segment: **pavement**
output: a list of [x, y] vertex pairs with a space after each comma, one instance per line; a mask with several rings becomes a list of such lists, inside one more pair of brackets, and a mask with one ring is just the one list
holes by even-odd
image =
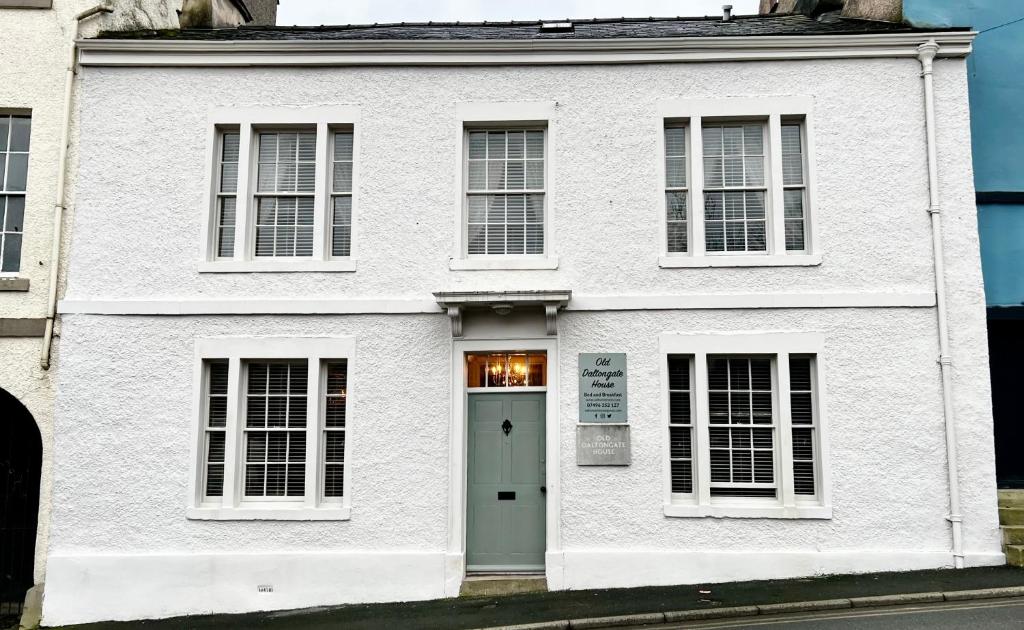
[[[302, 610], [226, 615], [193, 616], [161, 620], [89, 624], [64, 627], [76, 630], [116, 630], [140, 628], [147, 630], [188, 630], [256, 628], [274, 630], [381, 630], [463, 630], [550, 621], [747, 606], [761, 606], [764, 610], [757, 619], [740, 620], [748, 626], [703, 626], [710, 627], [757, 627], [771, 619], [765, 613], [781, 611], [772, 604], [844, 599], [913, 593], [935, 593], [1024, 586], [1024, 569], [1003, 566], [950, 570], [934, 570], [724, 583], [720, 584], [546, 592], [500, 597], [462, 598], [391, 604], [355, 605]], [[850, 615], [860, 611], [850, 610], [848, 603], [843, 613]], [[1011, 614], [1020, 614], [1023, 609], [1010, 607]], [[1022, 630], [1024, 623], [1018, 623], [1013, 630]], [[803, 627], [825, 627], [806, 623]]]
[[832, 630], [960, 630], [967, 628], [990, 630], [1021, 630], [1024, 626], [1024, 597], [1008, 599], [950, 602], [942, 604], [913, 605], [864, 610], [827, 611], [815, 613], [776, 615], [755, 620], [737, 619], [657, 625], [633, 626], [619, 630], [809, 630], [820, 628]]

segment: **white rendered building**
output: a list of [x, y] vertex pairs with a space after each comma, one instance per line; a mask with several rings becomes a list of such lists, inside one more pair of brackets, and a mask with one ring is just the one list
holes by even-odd
[[790, 15], [733, 18], [267, 29], [127, 34], [81, 42], [81, 156], [67, 295], [60, 306], [63, 328], [55, 432], [56, 469], [44, 622], [50, 624], [456, 596], [467, 573], [503, 571], [543, 574], [549, 589], [636, 586], [1003, 563], [997, 522], [982, 291], [972, 185], [965, 62], [973, 34], [845, 20], [829, 13], [818, 20]]

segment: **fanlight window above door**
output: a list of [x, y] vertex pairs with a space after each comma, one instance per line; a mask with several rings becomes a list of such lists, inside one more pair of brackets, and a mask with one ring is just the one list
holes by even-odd
[[484, 353], [467, 355], [467, 387], [474, 388], [542, 387], [546, 385], [546, 354], [522, 352], [520, 353]]

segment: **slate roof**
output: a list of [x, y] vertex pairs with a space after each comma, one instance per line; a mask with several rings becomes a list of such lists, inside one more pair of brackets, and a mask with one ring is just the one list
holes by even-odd
[[[660, 18], [605, 18], [562, 20], [496, 22], [443, 22], [324, 26], [244, 26], [228, 29], [202, 29], [148, 30], [100, 33], [96, 38], [117, 39], [223, 41], [299, 41], [398, 40], [502, 40], [603, 39], [746, 36], [826, 35], [952, 31], [965, 31], [969, 28], [923, 29], [900, 24], [841, 18], [838, 12], [830, 12], [814, 18], [800, 14], [774, 14], [759, 16], [735, 16], [725, 23], [720, 16]], [[565, 31], [543, 32], [540, 28], [541, 23], [571, 21], [574, 28]]]

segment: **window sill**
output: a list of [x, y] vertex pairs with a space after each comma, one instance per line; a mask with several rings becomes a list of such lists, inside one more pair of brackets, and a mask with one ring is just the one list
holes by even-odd
[[312, 260], [292, 260], [285, 261], [261, 260], [238, 261], [234, 260], [214, 261], [200, 261], [198, 267], [199, 273], [269, 273], [280, 272], [284, 273], [299, 272], [356, 272], [356, 261], [352, 259], [345, 259], [324, 261]]
[[793, 255], [777, 254], [769, 255], [742, 255], [738, 256], [726, 255], [718, 256], [714, 255], [696, 256], [681, 255], [675, 256], [663, 255], [659, 257], [659, 268], [699, 268], [722, 267], [773, 267], [796, 266], [819, 266], [822, 262], [822, 254], [797, 254]]
[[186, 509], [186, 518], [193, 520], [208, 520], [231, 521], [254, 520], [301, 521], [333, 521], [350, 520], [351, 507], [331, 507], [309, 508], [304, 507], [260, 508], [251, 508], [241, 507], [235, 508], [191, 507]]
[[449, 269], [454, 270], [554, 270], [558, 268], [558, 257], [516, 257], [495, 256], [491, 257], [467, 258], [450, 258]]
[[13, 276], [0, 276], [0, 292], [27, 292], [30, 286], [30, 282], [28, 278]]
[[744, 518], [801, 519], [815, 519], [828, 520], [832, 519], [832, 508], [828, 506], [817, 506], [813, 505], [789, 507], [779, 506], [773, 506], [699, 505], [671, 504], [664, 504], [664, 513], [666, 517], [681, 517]]

